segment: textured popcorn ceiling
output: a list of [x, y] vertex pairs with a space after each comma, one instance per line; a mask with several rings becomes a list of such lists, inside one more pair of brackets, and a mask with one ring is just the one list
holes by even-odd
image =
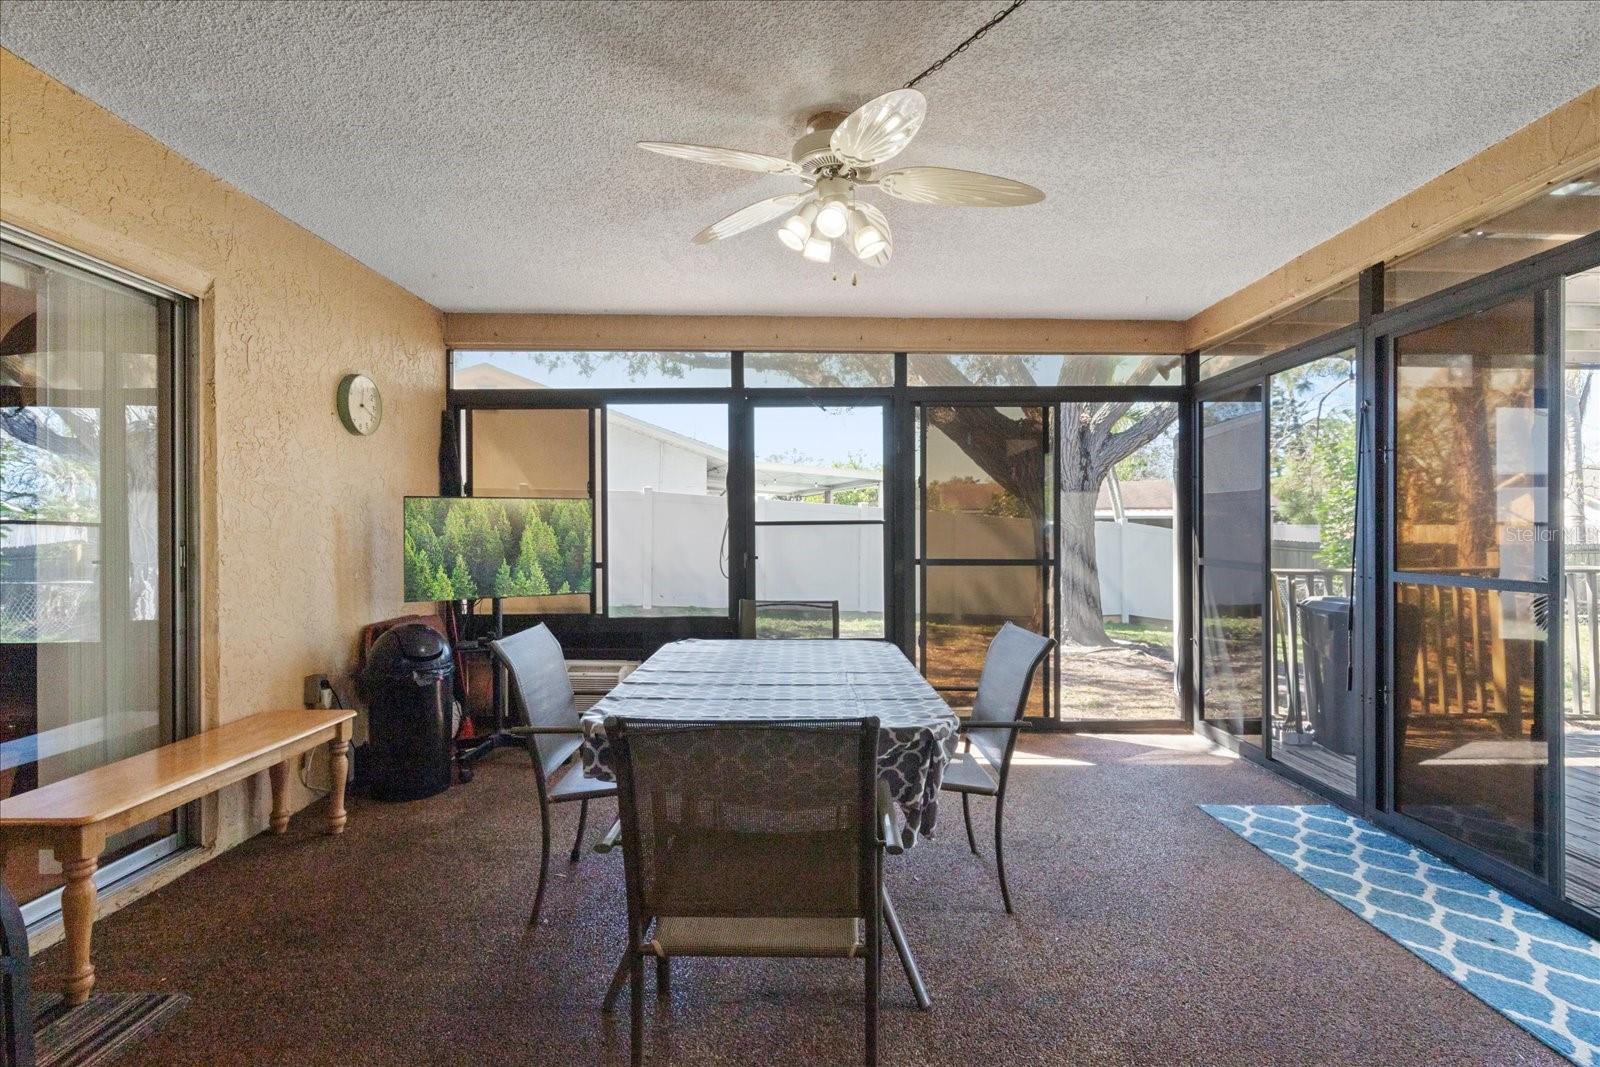
[[711, 247], [689, 245], [696, 230], [742, 205], [796, 187], [791, 181], [656, 157], [632, 147], [637, 139], [680, 140], [786, 154], [802, 117], [827, 105], [850, 107], [906, 81], [1004, 5], [1000, 0], [941, 3], [95, 3], [7, 0], [0, 26], [4, 46], [438, 306], [448, 310], [1185, 318], [1600, 82], [1600, 6], [1593, 3], [1031, 3], [924, 84], [931, 116], [902, 162], [987, 170], [1038, 185], [1049, 198], [1040, 206], [999, 211], [913, 206], [874, 194], [896, 231], [895, 262], [851, 287], [845, 259], [840, 281], [780, 247], [767, 226]]

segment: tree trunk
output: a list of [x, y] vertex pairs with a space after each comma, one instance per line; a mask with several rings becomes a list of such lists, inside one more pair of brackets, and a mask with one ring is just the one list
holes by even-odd
[[1107, 646], [1113, 643], [1105, 631], [1102, 609], [1095, 534], [1095, 513], [1100, 484], [1106, 476], [1090, 440], [1092, 421], [1080, 408], [1093, 405], [1063, 404], [1060, 465], [1061, 491], [1060, 585], [1058, 602], [1064, 643], [1079, 646]]
[[1470, 473], [1457, 481], [1456, 503], [1458, 510], [1454, 528], [1455, 556], [1450, 565], [1465, 570], [1484, 568], [1497, 553], [1495, 524], [1497, 511], [1489, 477], [1494, 468], [1490, 450], [1487, 399], [1481, 382], [1487, 376], [1490, 360], [1475, 355], [1471, 360], [1472, 376], [1470, 384], [1446, 390], [1453, 424], [1466, 430], [1455, 439], [1460, 452], [1453, 458], [1454, 468]]

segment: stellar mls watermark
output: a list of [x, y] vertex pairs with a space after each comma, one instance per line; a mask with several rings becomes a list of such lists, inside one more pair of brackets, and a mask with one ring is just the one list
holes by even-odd
[[1555, 531], [1548, 526], [1505, 526], [1501, 528], [1500, 544], [1545, 544], [1555, 540]]

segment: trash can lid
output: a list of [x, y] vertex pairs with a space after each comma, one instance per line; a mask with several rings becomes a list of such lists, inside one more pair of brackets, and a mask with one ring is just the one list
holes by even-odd
[[1344, 596], [1323, 595], [1308, 597], [1298, 603], [1300, 611], [1333, 615], [1339, 615], [1348, 614], [1351, 609], [1351, 598]]
[[409, 677], [416, 671], [450, 671], [453, 667], [450, 643], [440, 633], [424, 623], [407, 623], [393, 628], [381, 635], [370, 650], [364, 676], [373, 678], [388, 676]]

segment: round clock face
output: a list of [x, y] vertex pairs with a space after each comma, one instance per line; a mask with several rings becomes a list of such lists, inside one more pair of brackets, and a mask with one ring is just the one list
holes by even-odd
[[338, 388], [337, 399], [338, 414], [346, 429], [355, 434], [368, 435], [378, 429], [382, 416], [382, 404], [380, 392], [372, 379], [363, 374], [349, 374], [342, 379]]

